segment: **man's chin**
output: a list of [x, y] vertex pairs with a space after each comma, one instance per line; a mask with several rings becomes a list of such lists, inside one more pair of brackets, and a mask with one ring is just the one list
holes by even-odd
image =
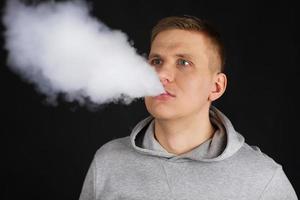
[[177, 110], [174, 105], [168, 104], [159, 103], [153, 101], [149, 101], [145, 103], [147, 111], [154, 117], [154, 118], [164, 120], [170, 120], [176, 117], [177, 114]]
[[173, 113], [155, 112], [157, 113], [151, 113], [152, 116], [157, 120], [162, 120], [164, 121], [168, 120], [172, 120], [176, 118], [176, 115]]

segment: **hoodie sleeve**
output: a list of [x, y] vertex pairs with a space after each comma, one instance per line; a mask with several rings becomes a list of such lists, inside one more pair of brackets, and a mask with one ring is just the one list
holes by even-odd
[[83, 184], [82, 190], [80, 195], [79, 200], [94, 200], [96, 199], [95, 194], [95, 175], [96, 169], [95, 164], [95, 160], [93, 160], [87, 173]]
[[260, 200], [298, 200], [297, 196], [290, 182], [287, 177], [282, 168], [282, 166], [279, 166], [275, 171], [273, 176], [267, 185], [262, 194], [260, 198]]

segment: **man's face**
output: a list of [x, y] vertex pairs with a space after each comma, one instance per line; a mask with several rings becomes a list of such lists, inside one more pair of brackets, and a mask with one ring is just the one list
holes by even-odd
[[158, 34], [152, 43], [148, 61], [155, 69], [166, 91], [173, 95], [162, 95], [157, 97], [145, 96], [145, 102], [148, 112], [158, 119], [178, 119], [178, 118], [191, 116], [200, 112], [204, 109], [209, 107], [210, 103], [209, 99], [208, 99], [214, 84], [213, 77], [216, 72], [209, 67], [219, 62], [210, 44], [205, 36], [201, 33], [176, 29], [162, 31]]

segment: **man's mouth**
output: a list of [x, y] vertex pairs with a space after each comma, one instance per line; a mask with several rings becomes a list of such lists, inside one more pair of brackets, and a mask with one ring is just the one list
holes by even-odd
[[176, 97], [177, 96], [172, 93], [168, 91], [164, 91], [166, 92], [160, 94], [160, 95], [154, 97], [155, 99], [160, 100], [168, 100], [168, 99]]
[[164, 91], [166, 92], [161, 94], [164, 95], [168, 95], [172, 97], [175, 97], [175, 95], [167, 91]]

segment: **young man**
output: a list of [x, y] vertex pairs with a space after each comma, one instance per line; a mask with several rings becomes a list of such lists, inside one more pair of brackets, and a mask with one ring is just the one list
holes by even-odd
[[139, 122], [133, 130], [130, 136], [113, 140], [102, 146], [97, 152], [87, 174], [79, 200], [102, 199], [154, 200], [183, 199], [195, 200], [204, 199], [218, 200], [223, 199], [234, 200], [251, 199], [270, 200], [297, 199], [296, 193], [285, 174], [281, 165], [260, 151], [258, 147], [250, 146], [244, 142], [244, 137], [234, 130], [233, 126], [227, 117], [210, 104], [225, 92], [227, 81], [224, 71], [224, 50], [218, 33], [206, 22], [194, 17], [183, 16], [185, 17], [170, 17], [162, 19], [154, 28], [152, 32], [151, 50], [149, 56], [149, 62], [156, 70], [165, 89], [165, 93], [155, 97], [145, 97], [145, 104], [151, 116]]

